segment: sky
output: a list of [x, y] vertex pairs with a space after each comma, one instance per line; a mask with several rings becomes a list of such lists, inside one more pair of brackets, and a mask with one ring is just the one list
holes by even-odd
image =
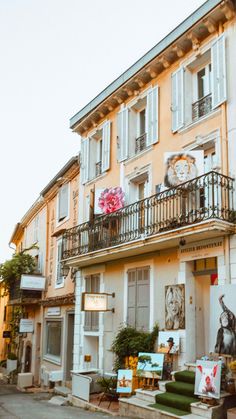
[[78, 153], [79, 137], [69, 129], [69, 119], [98, 94], [102, 90], [149, 50], [205, 1], [199, 0], [116, 0], [0, 0], [0, 146], [1, 158], [0, 169], [1, 189], [0, 218], [0, 263], [11, 257], [13, 251], [9, 248], [8, 244], [15, 226], [37, 198], [41, 191], [71, 157]]

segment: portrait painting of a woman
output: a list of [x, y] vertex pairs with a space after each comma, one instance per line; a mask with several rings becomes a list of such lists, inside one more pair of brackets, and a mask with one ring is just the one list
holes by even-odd
[[185, 288], [184, 284], [179, 284], [177, 285], [170, 285], [165, 287], [165, 328], [168, 330], [176, 330], [185, 328]]

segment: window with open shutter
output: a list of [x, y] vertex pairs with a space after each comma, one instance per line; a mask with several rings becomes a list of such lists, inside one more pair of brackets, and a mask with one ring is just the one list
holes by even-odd
[[149, 330], [150, 310], [150, 267], [141, 267], [143, 268], [132, 269], [128, 271], [128, 296], [127, 319], [127, 324], [134, 327], [139, 330]]
[[67, 183], [61, 187], [59, 191], [58, 202], [58, 222], [60, 222], [64, 220], [68, 215], [69, 209], [69, 184]]
[[172, 74], [172, 103], [171, 107], [172, 113], [172, 131], [175, 132], [183, 126], [184, 122], [184, 70], [185, 69], [181, 68], [176, 71], [176, 72]]
[[118, 161], [122, 161], [129, 157], [128, 156], [128, 146], [129, 136], [128, 134], [129, 130], [128, 126], [129, 122], [129, 112], [128, 108], [124, 108], [118, 113], [117, 117], [117, 121], [118, 127], [117, 125], [118, 137]]
[[146, 130], [147, 132], [147, 146], [156, 143], [158, 140], [158, 87], [156, 86], [149, 91], [147, 95], [147, 116], [146, 120], [147, 126]]
[[62, 250], [62, 239], [59, 239], [57, 242], [57, 258], [56, 275], [56, 287], [59, 286], [63, 285], [64, 277], [63, 279], [61, 268]]
[[81, 140], [81, 172], [82, 182], [83, 184], [87, 182], [89, 179], [89, 138], [86, 138]]
[[110, 167], [110, 121], [108, 121], [104, 123], [102, 133], [102, 172], [107, 171]]
[[212, 107], [213, 109], [220, 105], [227, 99], [226, 78], [226, 69], [225, 46], [225, 37], [223, 33], [214, 43], [211, 48], [211, 54], [212, 76]]

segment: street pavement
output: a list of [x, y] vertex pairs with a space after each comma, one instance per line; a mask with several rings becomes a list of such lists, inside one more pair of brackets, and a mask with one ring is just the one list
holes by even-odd
[[[44, 393], [23, 393], [18, 391], [14, 385], [6, 385], [0, 384], [0, 418], [9, 419], [75, 419], [73, 418], [86, 419], [92, 418], [96, 419], [111, 418], [111, 415], [99, 412], [92, 412], [75, 407], [67, 406], [58, 406], [50, 404], [48, 401], [52, 394]], [[116, 416], [117, 419], [119, 416]]]

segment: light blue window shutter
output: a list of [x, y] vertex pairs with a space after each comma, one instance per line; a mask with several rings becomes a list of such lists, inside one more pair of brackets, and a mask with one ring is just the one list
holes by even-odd
[[86, 138], [81, 140], [81, 168], [82, 182], [83, 184], [87, 182], [89, 179], [89, 138]]
[[144, 268], [137, 268], [136, 297], [136, 328], [139, 330], [149, 330], [150, 314], [150, 270], [148, 266]]
[[110, 137], [111, 133], [110, 126], [110, 121], [108, 121], [104, 123], [102, 133], [102, 172], [107, 171], [110, 167]]
[[158, 106], [158, 87], [156, 86], [147, 93], [147, 106], [146, 110], [147, 132], [147, 145], [155, 144], [158, 140], [158, 111], [159, 113]]
[[127, 324], [130, 326], [135, 327], [136, 323], [136, 271], [135, 269], [133, 270], [129, 270], [127, 274], [128, 276], [128, 298], [127, 317]]
[[185, 69], [181, 68], [174, 73], [172, 73], [172, 103], [171, 107], [172, 113], [172, 131], [175, 132], [182, 127], [183, 127], [184, 123], [184, 70]]
[[58, 221], [61, 221], [68, 216], [68, 199], [69, 189], [68, 184], [66, 184], [62, 186], [59, 191], [59, 208]]
[[63, 282], [63, 278], [61, 270], [61, 266], [62, 252], [62, 241], [59, 241], [57, 247], [57, 269], [56, 284], [59, 285]]
[[128, 148], [129, 134], [128, 136], [129, 128], [129, 112], [128, 108], [124, 108], [118, 113], [117, 117], [117, 121], [118, 127], [117, 125], [118, 139], [118, 160], [121, 161], [125, 160], [128, 156]]
[[212, 107], [213, 109], [223, 103], [227, 99], [226, 76], [226, 68], [225, 45], [225, 37], [223, 33], [212, 45], [211, 50], [212, 77]]

